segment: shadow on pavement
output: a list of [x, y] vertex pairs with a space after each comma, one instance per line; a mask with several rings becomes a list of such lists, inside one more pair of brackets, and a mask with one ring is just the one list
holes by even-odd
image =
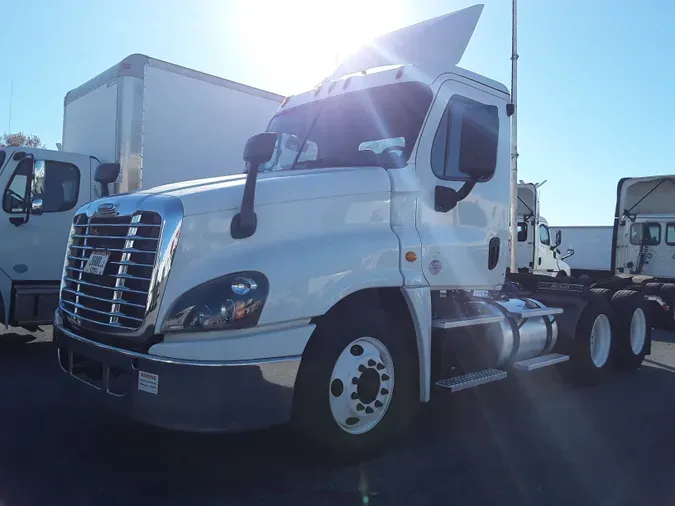
[[238, 435], [196, 435], [155, 429], [112, 415], [71, 395], [59, 373], [52, 344], [40, 342], [18, 347], [0, 345], [0, 502], [5, 506], [32, 504], [76, 505], [141, 504], [181, 505], [220, 504], [363, 504], [361, 494], [368, 494], [370, 504], [507, 504], [580, 505], [667, 504], [675, 491], [670, 477], [675, 469], [675, 458], [668, 449], [675, 446], [675, 432], [670, 429], [675, 418], [675, 377], [670, 370], [648, 366], [633, 374], [617, 374], [595, 387], [578, 388], [563, 382], [555, 370], [543, 370], [478, 389], [436, 398], [409, 433], [378, 458], [357, 466], [334, 468], [314, 465], [300, 438], [284, 427]]

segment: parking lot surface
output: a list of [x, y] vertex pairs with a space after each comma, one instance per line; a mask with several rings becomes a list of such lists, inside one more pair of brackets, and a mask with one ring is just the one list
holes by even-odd
[[602, 385], [582, 388], [564, 383], [555, 370], [544, 370], [472, 390], [437, 398], [415, 427], [384, 454], [358, 466], [341, 466], [321, 463], [303, 449], [303, 441], [283, 427], [239, 435], [197, 435], [171, 432], [148, 427], [109, 414], [72, 396], [59, 373], [48, 328], [43, 332], [0, 335], [0, 506], [39, 505], [216, 505], [239, 504], [274, 505], [352, 505], [356, 504], [435, 505], [593, 505], [672, 504], [675, 493], [675, 338], [669, 333], [655, 331], [653, 353], [637, 373], [613, 375]]

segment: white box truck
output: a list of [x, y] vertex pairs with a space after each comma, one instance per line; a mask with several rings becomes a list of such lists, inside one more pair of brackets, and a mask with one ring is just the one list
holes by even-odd
[[511, 95], [504, 85], [457, 66], [478, 21], [483, 6], [475, 6], [380, 37], [371, 46], [347, 59], [323, 85], [288, 99], [263, 133], [250, 138], [243, 153], [249, 168], [245, 175], [171, 185], [98, 200], [76, 211], [65, 258], [59, 308], [55, 313], [54, 332], [59, 363], [75, 395], [88, 396], [142, 422], [181, 430], [238, 431], [291, 421], [302, 435], [330, 452], [362, 457], [392, 439], [410, 423], [419, 406], [442, 392], [455, 392], [562, 362], [565, 375], [575, 381], [596, 382], [615, 369], [635, 371], [650, 349], [651, 327], [644, 297], [632, 290], [598, 294], [586, 286], [528, 273], [505, 278], [509, 262], [511, 186]]
[[0, 187], [3, 191], [0, 228], [0, 323], [30, 328], [51, 322], [58, 298], [59, 282], [68, 233], [75, 211], [85, 203], [109, 193], [125, 193], [195, 178], [208, 178], [244, 172], [242, 150], [247, 138], [256, 132], [263, 130], [283, 100], [281, 96], [141, 55], [134, 54], [65, 95], [62, 151], [19, 148], [0, 149]]
[[551, 227], [551, 231], [555, 234], [560, 230], [562, 238], [561, 249], [566, 249], [574, 253], [567, 260], [573, 276], [585, 275], [596, 278], [608, 277], [612, 274], [611, 265], [613, 228], [610, 224], [606, 226], [567, 226]]

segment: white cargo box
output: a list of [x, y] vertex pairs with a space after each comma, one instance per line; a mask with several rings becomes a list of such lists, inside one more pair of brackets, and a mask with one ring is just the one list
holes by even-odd
[[253, 134], [263, 131], [283, 100], [282, 96], [135, 53], [106, 71], [67, 93], [64, 102], [63, 151], [92, 154], [102, 162], [119, 162], [122, 168], [116, 192], [130, 192], [163, 184], [191, 179], [241, 173], [244, 169], [242, 154], [246, 140]]

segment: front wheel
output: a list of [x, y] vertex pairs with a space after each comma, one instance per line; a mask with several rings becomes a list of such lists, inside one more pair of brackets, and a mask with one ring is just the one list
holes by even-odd
[[419, 403], [418, 378], [414, 340], [401, 331], [403, 327], [388, 313], [378, 308], [367, 310], [352, 305], [338, 310], [320, 321], [305, 351], [298, 377], [294, 402], [294, 424], [300, 432], [331, 453], [350, 458], [361, 458], [379, 449], [411, 422]]

